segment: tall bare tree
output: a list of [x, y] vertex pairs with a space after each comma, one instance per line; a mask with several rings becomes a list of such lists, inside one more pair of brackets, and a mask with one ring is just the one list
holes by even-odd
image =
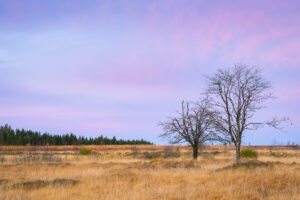
[[[171, 144], [177, 144], [181, 143], [186, 142], [190, 144], [193, 150], [193, 159], [196, 160], [198, 156], [198, 150], [206, 141], [214, 139], [213, 125], [214, 119], [214, 113], [211, 109], [211, 105], [208, 99], [205, 99], [201, 101], [196, 103], [191, 103], [182, 101], [181, 112], [178, 112], [178, 117], [169, 117], [166, 122], [160, 122], [159, 126], [162, 126], [164, 133], [160, 135], [160, 137], [168, 139]], [[192, 104], [192, 107], [189, 105]]]
[[218, 114], [215, 123], [216, 132], [220, 133], [222, 140], [234, 143], [236, 151], [236, 164], [240, 163], [240, 149], [242, 141], [242, 137], [245, 131], [255, 130], [265, 125], [266, 125], [279, 129], [281, 122], [289, 120], [286, 118], [281, 118], [283, 119], [274, 118], [268, 121], [256, 121], [254, 114], [260, 109], [264, 108], [263, 103], [272, 97], [272, 94], [268, 92], [272, 85], [263, 78], [260, 69], [240, 64], [236, 64], [233, 68], [225, 69], [220, 69], [211, 77], [207, 77], [208, 81], [208, 87], [207, 92], [212, 98], [212, 103], [215, 109]]

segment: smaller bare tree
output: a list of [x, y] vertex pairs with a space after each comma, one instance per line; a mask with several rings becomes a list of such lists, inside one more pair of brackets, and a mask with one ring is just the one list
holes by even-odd
[[[211, 110], [211, 105], [208, 99], [205, 99], [201, 101], [196, 103], [191, 103], [182, 101], [181, 112], [178, 112], [178, 117], [169, 117], [166, 122], [160, 122], [159, 125], [164, 129], [164, 133], [159, 136], [165, 139], [168, 139], [171, 144], [178, 144], [186, 142], [189, 143], [192, 148], [193, 152], [193, 159], [196, 160], [198, 156], [198, 151], [201, 146], [207, 141], [214, 139], [213, 125], [214, 121], [214, 111]], [[194, 106], [190, 107], [190, 105], [191, 104]]]

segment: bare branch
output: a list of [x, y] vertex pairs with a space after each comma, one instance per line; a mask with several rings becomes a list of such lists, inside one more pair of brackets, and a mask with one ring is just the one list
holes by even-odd
[[[236, 64], [233, 68], [218, 70], [216, 74], [211, 77], [207, 77], [208, 84], [208, 88], [206, 92], [212, 99], [212, 103], [217, 113], [216, 119], [214, 123], [215, 128], [219, 135], [219, 137], [225, 141], [229, 140], [236, 145], [237, 153], [238, 154], [242, 138], [244, 131], [255, 130], [263, 126], [270, 126], [278, 129], [282, 129], [281, 124], [284, 122], [288, 121], [288, 118], [272, 118], [270, 121], [260, 122], [255, 121], [254, 116], [256, 112], [264, 107], [263, 103], [269, 99], [274, 98], [269, 91], [271, 88], [271, 84], [263, 78], [260, 69], [240, 64]], [[237, 162], [239, 162], [239, 155], [237, 156]]]
[[196, 103], [182, 101], [181, 108], [181, 112], [178, 112], [178, 117], [169, 117], [166, 122], [160, 122], [159, 124], [163, 129], [164, 133], [159, 136], [165, 139], [168, 139], [171, 144], [175, 144], [184, 142], [188, 142], [193, 148], [194, 154], [194, 160], [197, 156], [198, 148], [208, 141], [213, 140], [217, 138], [213, 130], [214, 130], [213, 124], [215, 120], [215, 113], [212, 109], [212, 105], [209, 99], [206, 98]]

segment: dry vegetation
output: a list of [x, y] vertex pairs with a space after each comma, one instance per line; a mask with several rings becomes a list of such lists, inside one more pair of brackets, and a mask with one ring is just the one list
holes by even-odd
[[234, 159], [234, 152], [232, 147], [215, 146], [206, 148], [196, 162], [192, 160], [191, 151], [187, 146], [164, 147], [160, 146], [144, 146], [93, 146], [87, 147], [93, 150], [90, 155], [79, 155], [79, 147], [0, 147], [0, 199], [95, 199], [221, 199], [300, 199], [300, 151], [289, 147], [283, 147], [279, 148], [269, 147], [256, 148], [258, 152], [258, 158], [253, 160], [243, 160], [242, 165], [232, 166]]

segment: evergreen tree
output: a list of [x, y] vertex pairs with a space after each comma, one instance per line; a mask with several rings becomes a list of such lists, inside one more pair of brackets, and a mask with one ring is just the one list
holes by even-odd
[[151, 144], [153, 143], [143, 140], [144, 139], [138, 140], [121, 140], [123, 139], [118, 140], [114, 135], [112, 139], [106, 137], [101, 136], [94, 138], [88, 138], [80, 136], [78, 137], [72, 133], [68, 134], [60, 135], [52, 135], [48, 133], [44, 133], [36, 132], [30, 130], [18, 129], [14, 130], [7, 124], [3, 125], [5, 126], [0, 126], [0, 145], [82, 145], [80, 144], [89, 145], [107, 145], [114, 144], [112, 145], [139, 144]]

